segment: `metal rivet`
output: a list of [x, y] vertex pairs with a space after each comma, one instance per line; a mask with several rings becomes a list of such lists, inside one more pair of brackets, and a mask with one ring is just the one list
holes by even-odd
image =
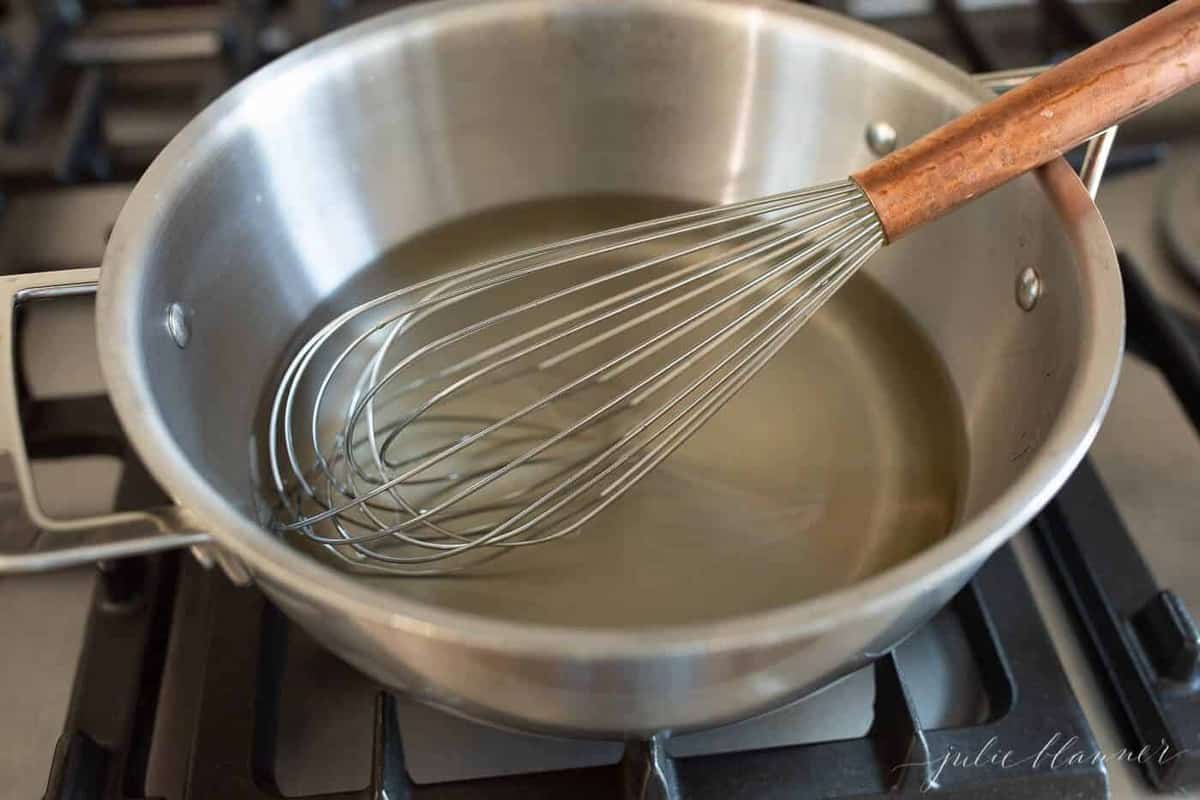
[[887, 155], [895, 149], [897, 141], [897, 133], [893, 126], [886, 122], [878, 121], [868, 125], [866, 129], [866, 141], [872, 152], [879, 156]]
[[185, 348], [190, 340], [190, 325], [188, 319], [190, 312], [185, 306], [179, 303], [173, 303], [168, 307], [166, 319], [166, 327], [174, 342], [181, 348]]
[[1027, 267], [1019, 274], [1016, 285], [1016, 301], [1021, 308], [1026, 311], [1031, 311], [1036, 305], [1043, 289], [1041, 278], [1035, 269], [1031, 267]]

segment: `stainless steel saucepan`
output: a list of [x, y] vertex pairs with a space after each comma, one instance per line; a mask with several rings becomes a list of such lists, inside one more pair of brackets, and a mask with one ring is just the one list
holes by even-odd
[[533, 730], [620, 737], [702, 727], [751, 715], [805, 694], [878, 656], [935, 613], [1058, 489], [1092, 441], [1115, 383], [1123, 335], [1121, 290], [1113, 248], [1087, 189], [1061, 159], [882, 252], [752, 384], [640, 487], [593, 522], [602, 529], [453, 578], [385, 579], [350, 575], [270, 531], [261, 471], [263, 403], [298, 336], [360, 296], [489, 255], [691, 205], [739, 200], [843, 177], [886, 151], [892, 130], [901, 145], [989, 97], [990, 90], [936, 57], [869, 27], [796, 4], [725, 0], [447, 1], [401, 9], [334, 34], [273, 63], [220, 98], [171, 142], [136, 186], [113, 232], [102, 268], [0, 278], [4, 330], [24, 303], [99, 288], [97, 334], [105, 378], [125, 431], [177, 507], [73, 521], [48, 519], [38, 508], [17, 416], [11, 347], [3, 351], [3, 446], [14, 459], [30, 515], [60, 543], [99, 525], [109, 533], [80, 550], [37, 550], [0, 556], [0, 571], [44, 569], [84, 559], [185, 545], [242, 581], [254, 581], [291, 617], [339, 655], [384, 683], [469, 716]]

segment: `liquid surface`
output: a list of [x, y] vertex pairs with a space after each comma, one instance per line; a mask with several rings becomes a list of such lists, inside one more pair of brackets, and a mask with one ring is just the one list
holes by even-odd
[[[374, 584], [431, 603], [495, 617], [575, 626], [640, 627], [728, 617], [783, 606], [858, 581], [913, 555], [945, 535], [954, 522], [964, 457], [962, 417], [940, 362], [907, 314], [865, 274], [854, 277], [744, 389], [675, 454], [577, 533], [557, 542], [531, 547], [454, 577], [363, 577]], [[436, 228], [391, 250], [316, 311], [305, 333], [355, 303], [428, 276], [537, 244], [686, 209], [680, 203], [643, 198], [595, 197], [546, 201], [490, 211]]]

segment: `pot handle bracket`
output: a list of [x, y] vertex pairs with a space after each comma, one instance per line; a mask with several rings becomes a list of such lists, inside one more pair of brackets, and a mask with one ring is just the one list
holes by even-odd
[[46, 299], [95, 294], [100, 269], [92, 268], [0, 276], [0, 405], [0, 450], [8, 454], [23, 510], [37, 532], [27, 548], [19, 552], [0, 551], [0, 575], [54, 570], [83, 564], [157, 552], [189, 546], [200, 561], [210, 567], [215, 557], [227, 571], [248, 579], [240, 565], [227, 564], [208, 534], [197, 531], [182, 508], [174, 506], [137, 511], [121, 511], [69, 519], [49, 515], [42, 507], [35, 486], [20, 413], [20, 400], [15, 339], [15, 329], [21, 305]]
[[[1095, 201], [1107, 164], [1118, 128], [1117, 124], [1105, 129], [1088, 140], [1079, 176], [1093, 201]], [[973, 75], [976, 81], [991, 89], [997, 94], [1001, 94], [1020, 85], [1049, 69], [1049, 65], [979, 73]]]

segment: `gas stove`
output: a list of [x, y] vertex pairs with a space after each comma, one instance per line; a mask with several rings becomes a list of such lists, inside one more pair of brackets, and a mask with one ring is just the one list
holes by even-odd
[[[385, 691], [311, 641], [252, 588], [239, 588], [182, 553], [130, 559], [65, 572], [0, 578], [0, 798], [516, 798], [520, 797], [805, 798], [918, 796], [1014, 798], [1200, 796], [1200, 636], [1192, 619], [1200, 603], [1200, 250], [1194, 221], [1200, 208], [1200, 97], [1194, 92], [1123, 127], [1098, 201], [1121, 254], [1129, 320], [1127, 356], [1113, 405], [1088, 459], [1036, 522], [1000, 552], [938, 617], [877, 663], [798, 703], [733, 726], [646, 742], [586, 742], [523, 735], [465, 721]], [[323, 32], [396, 4], [315, 0], [129, 4], [27, 1], [8, 5], [1, 51], [5, 129], [0, 148], [0, 271], [11, 273], [93, 266], [134, 179], [189, 117], [239, 76]], [[31, 305], [12, 337], [22, 365], [23, 418], [40, 494], [47, 509], [62, 516], [152, 505], [162, 496], [120, 432], [96, 365], [91, 299], [76, 296]], [[1154, 2], [985, 4], [941, 0], [851, 0], [834, 6], [898, 33], [978, 73], [1051, 61], [1152, 10]], [[7, 464], [0, 457], [0, 552], [22, 551], [44, 536], [25, 519]]]

